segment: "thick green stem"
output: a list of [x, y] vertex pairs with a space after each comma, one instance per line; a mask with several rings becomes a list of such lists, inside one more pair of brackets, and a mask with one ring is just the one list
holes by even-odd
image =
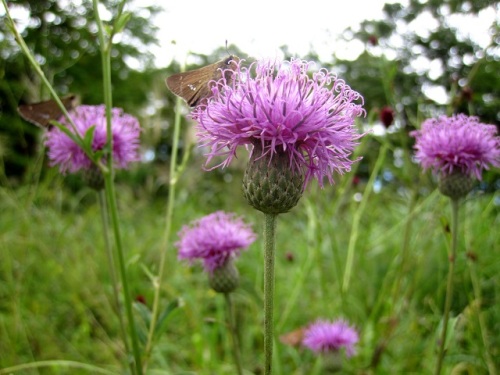
[[451, 199], [452, 213], [452, 239], [451, 248], [449, 256], [449, 264], [447, 285], [443, 320], [443, 324], [441, 336], [439, 344], [439, 349], [435, 373], [435, 375], [439, 375], [441, 372], [443, 361], [445, 354], [447, 331], [450, 312], [453, 294], [453, 284], [454, 268], [456, 256], [458, 233], [458, 221], [459, 199]]
[[227, 317], [228, 327], [230, 331], [232, 339], [233, 349], [232, 351], [234, 358], [236, 370], [238, 375], [243, 375], [243, 371], [240, 350], [239, 342], [234, 319], [234, 306], [232, 302], [231, 295], [230, 293], [224, 293], [226, 303], [227, 311]]
[[104, 192], [101, 190], [97, 192], [99, 201], [105, 244], [109, 270], [109, 273], [111, 278], [113, 290], [113, 300], [115, 311], [119, 320], [120, 331], [124, 345], [126, 354], [129, 352], [129, 346], [128, 344], [125, 326], [121, 311], [121, 305], [119, 299], [119, 287], [116, 272], [113, 251], [109, 235], [109, 219], [107, 212], [106, 198]]
[[124, 255], [119, 224], [117, 206], [115, 196], [114, 184], [112, 174], [105, 174], [105, 185], [108, 203], [108, 208], [110, 212], [111, 222], [113, 230], [118, 263], [120, 277], [123, 289], [124, 302], [130, 337], [131, 337], [134, 362], [133, 368], [135, 368], [132, 374], [141, 375], [142, 373], [142, 367], [137, 332], [135, 328], [135, 324], [132, 306], [132, 301], [129, 288]]
[[141, 375], [142, 371], [141, 356], [133, 312], [133, 308], [128, 281], [119, 223], [114, 180], [113, 155], [112, 154], [113, 147], [111, 126], [112, 112], [111, 114], [112, 104], [111, 65], [111, 52], [112, 44], [110, 39], [107, 39], [103, 24], [100, 18], [98, 8], [98, 0], [93, 0], [94, 13], [98, 29], [98, 33], [101, 55], [103, 75], [103, 90], [106, 109], [107, 135], [107, 146], [108, 151], [106, 157], [108, 168], [103, 173], [105, 180], [105, 188], [109, 213], [113, 230], [120, 276], [123, 288], [123, 294], [129, 332], [131, 338], [134, 361], [130, 364], [132, 373], [136, 375]]
[[265, 214], [264, 242], [265, 240], [264, 255], [264, 354], [265, 358], [264, 375], [270, 375], [272, 372], [272, 367], [273, 345], [274, 340], [273, 331], [273, 313], [274, 291], [274, 271], [276, 228], [276, 214]]

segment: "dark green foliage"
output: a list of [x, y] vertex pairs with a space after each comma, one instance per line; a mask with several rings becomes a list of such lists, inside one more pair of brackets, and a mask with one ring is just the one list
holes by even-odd
[[[362, 93], [366, 100], [368, 112], [383, 105], [388, 104], [405, 112], [405, 116], [413, 120], [421, 110], [427, 116], [433, 116], [440, 107], [440, 103], [434, 103], [424, 96], [426, 89], [432, 86], [441, 86], [451, 96], [447, 112], [457, 112], [480, 116], [483, 122], [500, 124], [498, 77], [499, 61], [495, 54], [495, 48], [498, 44], [498, 23], [490, 24], [491, 45], [484, 49], [468, 38], [460, 35], [460, 31], [449, 25], [449, 18], [451, 14], [473, 15], [488, 7], [495, 7], [496, 1], [421, 1], [413, 0], [405, 7], [398, 3], [384, 5], [385, 19], [365, 21], [357, 28], [346, 30], [345, 39], [358, 39], [366, 43], [366, 51], [355, 61], [347, 61], [335, 60], [334, 67], [346, 75], [351, 86]], [[400, 24], [409, 24], [426, 12], [432, 15], [438, 26], [430, 29], [428, 34], [408, 31], [402, 34]], [[434, 63], [439, 62], [444, 71], [435, 78], [417, 71], [412, 66], [416, 59], [424, 57]], [[379, 46], [382, 51], [390, 51], [397, 56], [389, 61], [370, 51], [373, 46]], [[385, 73], [394, 66], [397, 72], [390, 77]], [[401, 43], [395, 45], [391, 38], [401, 39]], [[380, 92], [381, 87], [385, 87], [385, 92]]]
[[[103, 102], [102, 75], [96, 25], [93, 19], [92, 1], [84, 1], [79, 6], [70, 2], [62, 9], [55, 0], [9, 1], [13, 9], [24, 9], [29, 15], [27, 27], [21, 33], [28, 46], [35, 55], [45, 74], [52, 83], [58, 94], [63, 95], [70, 93], [79, 95], [83, 104], [98, 104]], [[17, 46], [2, 16], [0, 20], [0, 107], [0, 133], [4, 140], [1, 144], [7, 149], [3, 158], [7, 175], [21, 177], [37, 152], [40, 130], [20, 119], [17, 113], [17, 108], [20, 103], [29, 103], [48, 99], [48, 93]], [[123, 33], [121, 41], [113, 45], [112, 77], [114, 92], [114, 104], [135, 115], [139, 115], [142, 108], [147, 104], [153, 83], [161, 73], [152, 69], [153, 55], [147, 52], [147, 46], [157, 42], [156, 35], [157, 27], [149, 21], [159, 10], [159, 7], [145, 7], [142, 11], [132, 15]], [[138, 61], [143, 68], [140, 72], [130, 68], [126, 61], [132, 59]], [[111, 12], [116, 12], [117, 1], [102, 1]]]
[[[396, 3], [385, 5], [386, 19], [366, 22], [345, 36], [365, 41], [367, 48], [356, 61], [335, 61], [329, 66], [365, 97], [367, 116], [359, 125], [374, 125], [380, 108], [389, 104], [395, 111], [397, 123], [382, 136], [365, 136], [358, 152], [363, 159], [350, 174], [335, 178], [336, 186], [320, 189], [311, 185], [292, 212], [279, 216], [276, 263], [276, 336], [301, 328], [316, 319], [345, 317], [360, 330], [361, 340], [357, 356], [345, 362], [345, 374], [432, 373], [444, 297], [449, 245], [449, 201], [434, 190], [436, 185], [430, 174], [423, 175], [411, 159], [412, 140], [408, 133], [434, 112], [462, 112], [479, 115], [483, 122], [499, 123], [499, 58], [468, 41], [458, 39], [455, 31], [446, 26], [441, 8], [447, 4], [451, 12], [474, 13], [494, 3], [490, 1], [431, 1], [410, 1], [408, 8]], [[51, 359], [73, 360], [116, 369], [125, 361], [114, 306], [95, 192], [82, 186], [81, 175], [61, 177], [56, 169], [42, 169], [44, 151], [40, 149], [40, 130], [20, 119], [15, 110], [20, 102], [37, 100], [48, 96], [0, 20], [0, 157], [7, 170], [0, 180], [16, 188], [0, 188], [0, 368]], [[116, 43], [113, 58], [113, 103], [142, 118], [142, 147], [154, 151], [153, 161], [116, 174], [118, 201], [132, 295], [137, 300], [136, 311], [141, 340], [146, 338], [154, 289], [150, 276], [157, 274], [165, 229], [164, 216], [171, 149], [174, 97], [165, 90], [164, 78], [180, 68], [176, 63], [161, 70], [153, 69], [146, 46], [155, 42], [155, 26], [148, 21], [157, 10], [133, 15], [124, 32], [140, 43]], [[243, 214], [259, 233], [263, 216], [244, 201], [241, 185], [247, 154], [242, 154], [230, 168], [204, 173], [201, 152], [195, 151], [180, 176], [160, 300], [162, 312], [156, 326], [150, 369], [164, 374], [234, 374], [226, 326], [223, 300], [208, 287], [207, 275], [199, 268], [178, 262], [173, 244], [181, 225], [219, 209]], [[452, 311], [454, 336], [445, 361], [447, 374], [467, 365], [470, 374], [487, 374], [484, 328], [495, 366], [500, 369], [500, 311], [498, 205], [495, 189], [496, 171], [491, 171], [461, 206], [459, 246]], [[23, 33], [59, 93], [77, 93], [85, 104], [102, 103], [101, 67], [89, 1], [59, 10], [55, 1], [10, 1], [31, 11], [32, 21]], [[236, 262], [242, 282], [234, 294], [237, 324], [245, 370], [257, 373], [262, 370], [262, 253], [258, 241]], [[382, 188], [371, 195], [360, 223], [350, 290], [343, 294], [341, 286], [353, 222], [374, 167], [384, 141], [390, 145], [385, 164], [375, 183]], [[276, 353], [280, 373], [298, 375], [320, 373], [314, 354], [276, 341]], [[426, 38], [414, 34], [402, 35], [405, 42], [401, 48], [391, 47], [388, 38], [398, 33], [396, 22], [410, 22], [426, 9], [436, 16], [441, 25]], [[407, 67], [419, 54], [442, 61], [446, 71], [434, 80]], [[442, 85], [452, 98], [447, 109], [424, 96], [423, 89], [428, 84]], [[62, 366], [29, 371], [33, 374], [85, 374]], [[229, 53], [223, 47], [211, 56], [200, 55], [194, 68], [217, 60]], [[396, 51], [396, 58], [383, 58], [370, 51], [375, 45]], [[473, 63], [449, 63], [462, 54], [473, 55]], [[127, 66], [127, 59], [139, 59], [140, 72]], [[188, 153], [188, 137], [181, 143], [181, 154]], [[228, 51], [244, 58], [245, 54], [230, 45]], [[113, 13], [117, 2], [104, 2]], [[192, 129], [185, 118], [182, 129]], [[480, 295], [473, 287], [476, 279]]]

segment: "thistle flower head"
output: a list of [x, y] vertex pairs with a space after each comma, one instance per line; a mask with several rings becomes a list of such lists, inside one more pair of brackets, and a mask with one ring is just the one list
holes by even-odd
[[359, 339], [357, 331], [346, 322], [342, 320], [332, 321], [334, 322], [319, 320], [309, 326], [304, 333], [302, 344], [317, 353], [337, 352], [344, 348], [348, 357], [352, 356], [356, 353], [355, 346]]
[[500, 167], [500, 138], [496, 135], [497, 131], [496, 126], [480, 123], [478, 118], [461, 114], [450, 117], [442, 116], [438, 118], [426, 120], [422, 125], [422, 129], [411, 133], [416, 139], [415, 147], [416, 151], [416, 158], [424, 169], [431, 169], [438, 174], [446, 176], [455, 173], [460, 173], [481, 180], [483, 169], [487, 169], [491, 166]]
[[245, 224], [242, 219], [235, 216], [234, 214], [218, 211], [195, 221], [188, 226], [184, 226], [179, 233], [180, 240], [175, 244], [179, 251], [178, 255], [179, 259], [186, 259], [192, 262], [198, 259], [202, 260], [206, 271], [212, 272], [216, 269], [222, 267], [229, 260], [239, 255], [241, 251], [246, 249], [250, 244], [254, 242], [256, 236], [249, 225]]
[[[130, 163], [139, 159], [138, 152], [139, 144], [140, 126], [137, 119], [118, 108], [112, 108], [112, 115], [113, 160], [116, 168], [126, 168]], [[65, 173], [69, 172], [73, 173], [82, 170], [89, 170], [92, 166], [92, 162], [80, 147], [57, 127], [52, 127], [46, 134], [45, 144], [48, 148], [48, 154], [51, 166], [59, 165], [60, 172]], [[105, 146], [107, 138], [105, 105], [92, 106], [88, 105], [82, 105], [69, 112], [76, 126], [76, 130], [82, 137], [91, 126], [95, 126], [95, 130], [92, 145], [94, 151], [101, 150]], [[72, 131], [74, 131], [65, 118], [61, 118], [60, 122]]]
[[243, 59], [238, 62], [231, 80], [223, 76], [212, 88], [212, 98], [206, 103], [195, 108], [191, 116], [198, 122], [198, 134], [203, 146], [208, 146], [210, 150], [207, 155], [207, 165], [216, 157], [223, 156], [224, 160], [213, 168], [229, 166], [239, 145], [250, 146], [259, 145], [259, 156], [264, 156], [269, 160], [278, 154], [286, 154], [290, 170], [304, 177], [304, 188], [311, 179], [316, 178], [322, 187], [325, 176], [333, 184], [332, 174], [349, 171], [353, 162], [349, 157], [361, 136], [354, 125], [355, 118], [365, 113], [361, 95], [332, 73], [324, 69], [308, 75], [312, 63], [293, 59], [288, 62], [261, 61], [253, 63], [247, 68], [242, 66]]

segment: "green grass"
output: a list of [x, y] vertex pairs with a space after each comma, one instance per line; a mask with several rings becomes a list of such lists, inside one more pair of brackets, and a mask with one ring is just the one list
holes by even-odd
[[[361, 331], [357, 356], [344, 361], [344, 374], [431, 374], [435, 363], [446, 285], [450, 209], [448, 200], [437, 193], [417, 187], [398, 192], [393, 185], [371, 195], [361, 219], [355, 249], [352, 278], [347, 292], [342, 293], [342, 281], [353, 219], [360, 204], [352, 196], [365, 190], [364, 184], [349, 188], [349, 176], [343, 176], [337, 185], [320, 190], [312, 183], [295, 209], [278, 217], [275, 307], [275, 374], [321, 374], [319, 359], [309, 351], [281, 344], [278, 337], [318, 318], [346, 318]], [[16, 189], [0, 188], [0, 368], [51, 360], [74, 361], [96, 366], [119, 373], [124, 353], [115, 314], [97, 201], [92, 191], [84, 189], [74, 194], [60, 178], [50, 175], [37, 186], [24, 186]], [[495, 367], [500, 370], [500, 282], [500, 261], [499, 208], [494, 196], [474, 193], [461, 205], [459, 244], [452, 309], [453, 327], [443, 373], [487, 374], [488, 370], [479, 321], [481, 313]], [[191, 267], [177, 260], [176, 251], [172, 246], [168, 251], [165, 276], [162, 286], [162, 306], [179, 297], [183, 304], [169, 319], [166, 331], [154, 347], [149, 374], [234, 374], [229, 336], [226, 331], [224, 298], [208, 288], [206, 276], [199, 266]], [[151, 197], [151, 188], [132, 188], [122, 183], [117, 188], [121, 222], [132, 296], [144, 295], [150, 307], [153, 297], [153, 289], [148, 273], [156, 274], [165, 224], [165, 199]], [[225, 172], [200, 173], [200, 160], [193, 160], [179, 184], [172, 231], [176, 234], [183, 224], [219, 209], [236, 212], [252, 222], [256, 231], [261, 232], [263, 216], [245, 203], [241, 193], [241, 172], [235, 168]], [[262, 243], [258, 240], [237, 262], [242, 278], [241, 286], [234, 294], [236, 318], [246, 374], [262, 371], [263, 271]], [[70, 362], [59, 362], [53, 365], [22, 370], [21, 374], [89, 374], [97, 371], [73, 367]], [[478, 260], [470, 261], [465, 252], [473, 252]], [[423, 190], [412, 202], [413, 190]], [[473, 279], [478, 287], [474, 293]]]

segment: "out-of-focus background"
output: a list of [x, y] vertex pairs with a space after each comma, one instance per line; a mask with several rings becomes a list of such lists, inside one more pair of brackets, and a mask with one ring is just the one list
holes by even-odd
[[[150, 276], [157, 273], [162, 243], [176, 98], [166, 89], [165, 78], [174, 73], [203, 66], [233, 54], [248, 60], [301, 58], [333, 71], [364, 96], [366, 117], [356, 122], [361, 131], [370, 131], [355, 154], [364, 157], [346, 176], [335, 176], [336, 185], [320, 189], [312, 182], [296, 208], [279, 218], [276, 284], [277, 335], [288, 333], [318, 318], [346, 318], [360, 330], [361, 340], [357, 355], [345, 363], [345, 374], [432, 373], [444, 299], [450, 234], [448, 200], [438, 194], [431, 173], [423, 174], [412, 158], [413, 139], [409, 136], [426, 118], [457, 113], [479, 116], [482, 122], [500, 126], [500, 5], [493, 0], [324, 1], [187, 1], [157, 2], [136, 0], [125, 7], [133, 14], [125, 30], [116, 37], [112, 55], [113, 104], [138, 117], [141, 124], [141, 160], [129, 170], [117, 173], [117, 190], [133, 296], [151, 308], [153, 290]], [[16, 44], [3, 19], [5, 12], [0, 8], [0, 368], [50, 359], [72, 360], [117, 368], [124, 358], [113, 309], [96, 197], [78, 175], [61, 176], [57, 169], [48, 166], [42, 130], [19, 118], [17, 105], [49, 99], [49, 95]], [[445, 373], [483, 374], [500, 365], [499, 231], [500, 181], [497, 170], [489, 170], [463, 206], [455, 295], [452, 307], [452, 336], [445, 363]], [[84, 104], [103, 103], [101, 61], [91, 1], [47, 0], [7, 1], [20, 31], [60, 96], [76, 93]], [[226, 339], [223, 301], [207, 287], [204, 272], [177, 261], [175, 250], [170, 243], [161, 304], [180, 297], [185, 303], [156, 344], [151, 360], [152, 374], [233, 374], [231, 350]], [[204, 150], [197, 148], [193, 122], [183, 115], [180, 157], [190, 154], [178, 184], [172, 233], [193, 219], [220, 209], [244, 215], [260, 234], [262, 215], [249, 207], [241, 195], [241, 180], [246, 160], [245, 150], [229, 168], [203, 172]], [[234, 295], [245, 370], [259, 374], [262, 355], [262, 254], [259, 240], [238, 261], [243, 284]], [[320, 374], [316, 360], [310, 352], [277, 343], [277, 374]], [[357, 238], [350, 291], [343, 294], [340, 287], [348, 248], [353, 238]], [[58, 367], [26, 370], [25, 374], [72, 374], [87, 373]], [[100, 0], [103, 19], [111, 20], [116, 11], [117, 0]], [[373, 174], [377, 163], [384, 161], [379, 174]], [[360, 202], [369, 195], [359, 217]], [[181, 114], [188, 115], [190, 109], [184, 104]]]

